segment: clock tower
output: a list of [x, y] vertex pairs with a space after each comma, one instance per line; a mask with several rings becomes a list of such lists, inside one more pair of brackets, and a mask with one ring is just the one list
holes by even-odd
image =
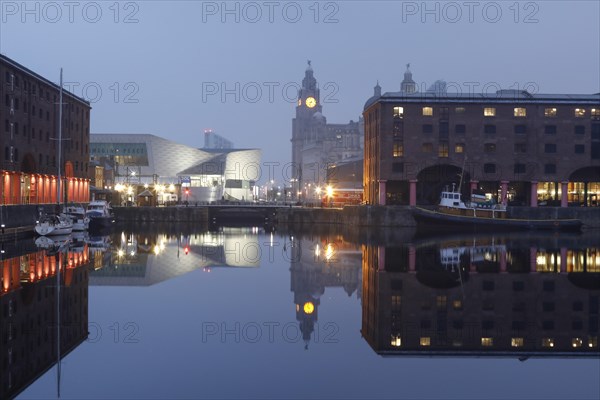
[[[292, 180], [292, 189], [294, 192], [301, 191], [303, 187], [303, 167], [302, 152], [303, 148], [311, 142], [317, 139], [318, 135], [316, 131], [319, 128], [314, 117], [317, 112], [320, 117], [322, 109], [320, 101], [320, 93], [310, 60], [309, 60], [302, 83], [302, 87], [298, 90], [298, 96], [296, 108], [296, 115], [293, 120], [292, 133], [292, 161], [293, 167]], [[294, 193], [295, 198], [298, 193]]]

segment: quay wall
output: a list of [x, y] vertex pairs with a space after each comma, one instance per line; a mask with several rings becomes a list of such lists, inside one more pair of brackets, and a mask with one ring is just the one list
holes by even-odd
[[[283, 206], [275, 210], [274, 220], [277, 224], [298, 227], [324, 224], [344, 226], [379, 227], [401, 227], [414, 228], [416, 224], [409, 206], [347, 206], [341, 209], [337, 208], [308, 208]], [[114, 209], [117, 222], [209, 222], [217, 215], [227, 215], [227, 208], [193, 207], [120, 207]], [[565, 218], [580, 219], [584, 224], [584, 228], [600, 228], [600, 209], [595, 207], [571, 207], [567, 208], [553, 207], [508, 207], [509, 214], [514, 218], [550, 219], [555, 218]], [[240, 223], [244, 222], [245, 217], [252, 218], [252, 213], [236, 215]]]
[[137, 222], [141, 223], [148, 222], [208, 222], [208, 207], [115, 207], [113, 211], [117, 222]]

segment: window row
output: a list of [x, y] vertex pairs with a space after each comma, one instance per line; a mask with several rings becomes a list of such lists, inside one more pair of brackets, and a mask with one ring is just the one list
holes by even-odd
[[[403, 141], [394, 141], [392, 149], [392, 158], [404, 157], [404, 148]], [[448, 142], [441, 141], [438, 145], [438, 157], [449, 157], [450, 146]], [[490, 154], [496, 153], [497, 149], [497, 145], [494, 143], [485, 143], [483, 146], [483, 153]], [[544, 146], [544, 153], [551, 154], [556, 154], [558, 149], [556, 143], [546, 143]], [[527, 153], [527, 143], [514, 143], [514, 153]], [[429, 153], [433, 152], [434, 144], [432, 143], [423, 143], [421, 146], [421, 153]], [[574, 144], [574, 154], [585, 154], [585, 144]], [[460, 154], [465, 152], [465, 143], [456, 143], [454, 146], [454, 152]]]
[[[514, 125], [513, 129], [515, 134], [528, 134], [529, 128], [527, 125], [520, 124]], [[403, 135], [403, 127], [402, 123], [393, 123], [393, 136], [397, 137]], [[485, 124], [482, 131], [486, 134], [497, 134], [497, 126], [493, 124]], [[544, 125], [544, 134], [554, 135], [557, 134], [558, 130], [557, 125]], [[440, 122], [439, 127], [439, 134], [443, 136], [449, 134], [449, 126], [447, 122]], [[454, 134], [467, 134], [466, 124], [456, 124], [454, 127]], [[422, 124], [422, 134], [432, 134], [434, 131], [434, 124]], [[585, 125], [574, 125], [573, 130], [574, 134], [579, 135], [584, 135], [586, 131]], [[592, 133], [597, 131], [596, 135], [600, 135], [600, 125], [596, 124], [592, 124]]]
[[[513, 107], [512, 116], [519, 118], [523, 118], [527, 117], [527, 107]], [[587, 110], [584, 108], [569, 108], [569, 112], [572, 112], [572, 116], [579, 118], [584, 118], [587, 114]], [[483, 117], [495, 117], [497, 114], [497, 107], [483, 107]], [[395, 106], [393, 109], [393, 117], [397, 119], [404, 119], [404, 107], [400, 106]], [[558, 108], [554, 107], [544, 108], [544, 117], [558, 117]], [[426, 106], [421, 108], [421, 115], [433, 117], [434, 115], [434, 108], [430, 106]], [[439, 107], [437, 110], [440, 118], [447, 118], [449, 114], [449, 107]], [[592, 119], [600, 119], [600, 108], [591, 108], [589, 113]], [[455, 114], [464, 114], [466, 111], [466, 107], [454, 107]]]

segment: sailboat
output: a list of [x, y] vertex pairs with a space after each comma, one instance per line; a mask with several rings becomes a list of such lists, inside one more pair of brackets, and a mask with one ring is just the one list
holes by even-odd
[[[42, 215], [36, 223], [34, 229], [37, 234], [42, 236], [59, 235], [67, 235], [71, 233], [73, 229], [73, 224], [72, 220], [62, 213], [58, 215]], [[63, 72], [61, 67], [60, 76], [59, 112], [58, 143], [58, 165], [57, 200], [59, 205], [61, 202], [61, 173], [62, 137], [62, 119], [63, 97]]]

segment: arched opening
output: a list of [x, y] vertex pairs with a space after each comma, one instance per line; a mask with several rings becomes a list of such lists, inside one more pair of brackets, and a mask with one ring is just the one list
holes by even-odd
[[454, 184], [455, 190], [459, 191], [459, 186], [464, 199], [470, 198], [470, 175], [468, 171], [464, 171], [459, 167], [447, 164], [440, 164], [422, 169], [417, 176], [417, 204], [435, 205], [439, 203], [440, 193], [447, 188], [451, 190]]
[[600, 206], [600, 167], [596, 166], [591, 166], [575, 170], [569, 177], [568, 190], [568, 199], [569, 205], [580, 206]]

